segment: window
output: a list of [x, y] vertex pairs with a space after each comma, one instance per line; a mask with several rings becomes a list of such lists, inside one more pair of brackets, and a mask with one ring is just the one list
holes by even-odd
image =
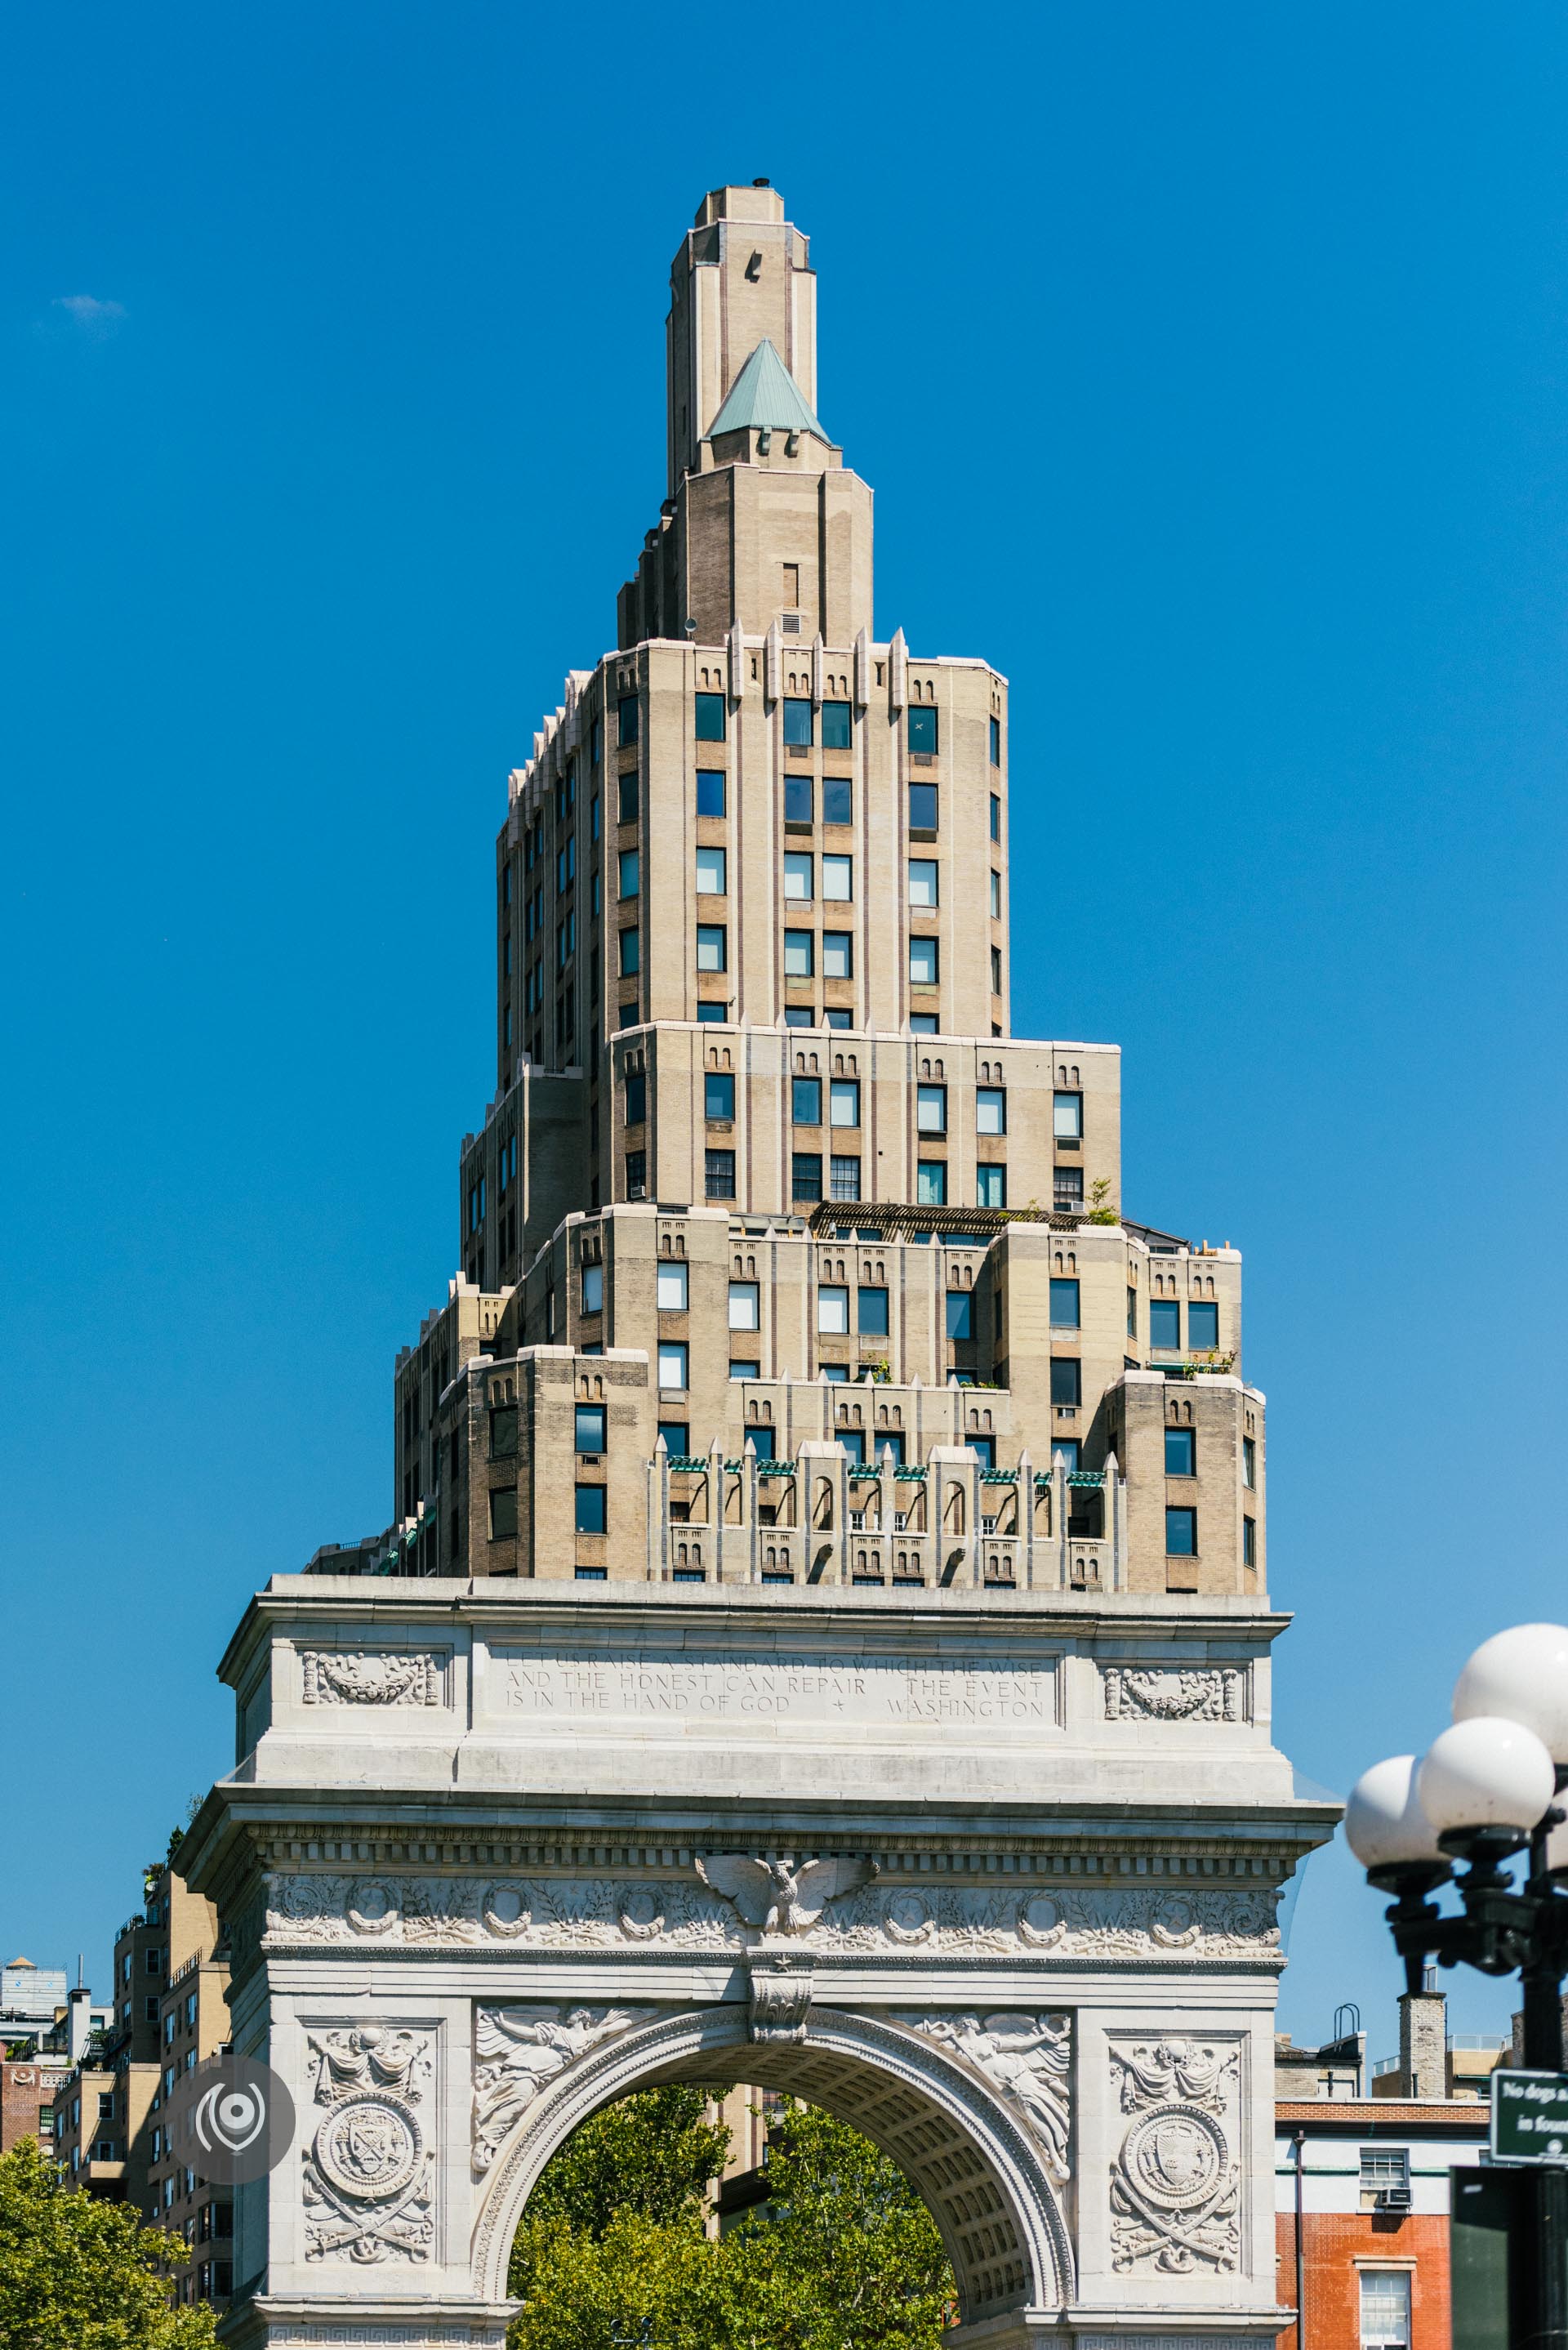
[[1001, 875], [993, 869], [990, 875], [990, 913], [992, 920], [1000, 920], [1002, 914]]
[[823, 1195], [823, 1170], [821, 1154], [797, 1153], [792, 1156], [791, 1197], [794, 1201], [821, 1201]]
[[976, 1172], [976, 1197], [979, 1207], [993, 1210], [1002, 1210], [1006, 1204], [1006, 1170], [1004, 1166], [993, 1163], [978, 1166]]
[[789, 746], [810, 746], [814, 740], [814, 712], [810, 699], [786, 697], [784, 701], [784, 743]]
[[1080, 1466], [1080, 1444], [1077, 1439], [1054, 1439], [1051, 1446], [1053, 1465], [1059, 1455], [1062, 1459], [1064, 1465], [1068, 1471], [1075, 1471]]
[[848, 855], [824, 855], [822, 879], [822, 895], [826, 901], [850, 901], [853, 898], [853, 859]]
[[1126, 1334], [1128, 1339], [1136, 1340], [1137, 1334], [1137, 1292], [1130, 1286], [1127, 1292], [1127, 1322]]
[[938, 792], [936, 785], [921, 783], [909, 785], [909, 824], [910, 834], [917, 837], [933, 837], [938, 830]]
[[1243, 1437], [1241, 1445], [1242, 1461], [1242, 1484], [1246, 1490], [1254, 1490], [1256, 1483], [1256, 1440], [1251, 1437]]
[[619, 972], [622, 977], [634, 976], [639, 972], [639, 932], [633, 928], [619, 931]]
[[937, 1014], [926, 1013], [910, 1013], [909, 1024], [910, 1033], [914, 1035], [935, 1035], [939, 1033], [939, 1020]]
[[784, 935], [784, 970], [786, 978], [811, 978], [815, 969], [814, 934], [807, 931], [786, 930]]
[[857, 1201], [861, 1195], [861, 1161], [858, 1157], [835, 1153], [830, 1158], [830, 1197], [836, 1201]]
[[579, 1565], [575, 1567], [575, 1579], [587, 1581], [602, 1581], [607, 1579], [607, 1570], [603, 1566], [587, 1566]]
[[603, 1308], [604, 1275], [602, 1263], [584, 1264], [581, 1269], [581, 1310], [586, 1315], [599, 1314]]
[[917, 1200], [919, 1204], [945, 1205], [947, 1195], [947, 1169], [945, 1161], [921, 1160], [917, 1163]]
[[811, 775], [805, 773], [791, 773], [784, 776], [784, 821], [787, 827], [809, 828], [814, 821], [814, 786]]
[[908, 711], [908, 747], [912, 754], [935, 754], [939, 747], [938, 726], [938, 712], [933, 704], [910, 704]]
[[1180, 1349], [1180, 1306], [1178, 1301], [1154, 1299], [1150, 1301], [1148, 1309], [1149, 1346], [1152, 1350], [1172, 1351]]
[[760, 1378], [760, 1361], [753, 1359], [732, 1359], [729, 1367], [729, 1377], [732, 1380]]
[[161, 1963], [162, 1954], [161, 1949], [153, 1947], [147, 1950], [145, 1956], [145, 1970], [150, 1975], [160, 1975], [162, 1970]]
[[849, 1328], [848, 1288], [841, 1285], [824, 1285], [819, 1287], [817, 1295], [817, 1331], [825, 1335], [847, 1335]]
[[606, 1406], [577, 1404], [575, 1414], [575, 1449], [577, 1453], [602, 1454], [606, 1449]]
[[660, 1389], [681, 1390], [687, 1388], [689, 1348], [686, 1342], [661, 1341], [658, 1347], [658, 1383]]
[[1410, 2339], [1410, 2272], [1407, 2270], [1383, 2270], [1365, 2269], [1360, 2272], [1360, 2350], [1407, 2350]]
[[727, 930], [723, 924], [698, 924], [697, 929], [697, 968], [699, 972], [723, 972], [727, 968]]
[[722, 693], [699, 692], [695, 695], [695, 736], [699, 742], [723, 742], [726, 732], [726, 711], [725, 699]]
[[909, 902], [912, 908], [936, 909], [940, 903], [940, 865], [936, 859], [910, 858], [909, 862]]
[[888, 1290], [884, 1286], [861, 1286], [857, 1293], [857, 1327], [861, 1336], [887, 1337], [889, 1332]]
[[1053, 1170], [1054, 1207], [1058, 1211], [1069, 1212], [1082, 1207], [1084, 1196], [1084, 1174], [1081, 1166], [1058, 1166]]
[[973, 1337], [972, 1293], [968, 1291], [950, 1291], [946, 1292], [946, 1334], [949, 1339], [967, 1341]]
[[874, 1456], [877, 1463], [887, 1458], [895, 1468], [904, 1465], [904, 1435], [898, 1431], [877, 1431], [874, 1440]]
[[1256, 1551], [1256, 1520], [1249, 1515], [1244, 1515], [1242, 1524], [1242, 1564], [1249, 1568], [1255, 1568], [1257, 1563]]
[[823, 805], [822, 818], [825, 825], [849, 826], [853, 821], [853, 779], [849, 777], [823, 777], [822, 784]]
[[1002, 991], [1002, 951], [998, 946], [992, 945], [990, 950], [990, 982], [992, 993], [1000, 995]]
[[708, 1149], [705, 1153], [704, 1181], [704, 1197], [711, 1201], [732, 1200], [735, 1196], [736, 1155], [733, 1149]]
[[516, 1489], [513, 1487], [491, 1492], [489, 1495], [490, 1537], [493, 1540], [511, 1539], [516, 1537], [518, 1523], [518, 1498]]
[[823, 959], [824, 978], [846, 980], [853, 977], [853, 935], [846, 931], [825, 931], [822, 939]]
[[1360, 2188], [1365, 2191], [1375, 2191], [1391, 2188], [1407, 2188], [1409, 2184], [1409, 2160], [1407, 2148], [1396, 2147], [1362, 2147], [1359, 2151]]
[[575, 1529], [579, 1535], [603, 1535], [607, 1530], [607, 1489], [601, 1483], [577, 1483], [575, 1492]]
[[989, 720], [989, 756], [991, 765], [1001, 765], [1001, 722], [999, 716], [992, 715]]
[[690, 1423], [684, 1420], [660, 1419], [658, 1424], [658, 1436], [663, 1440], [668, 1454], [680, 1458], [691, 1458]]
[[590, 806], [590, 839], [596, 843], [600, 837], [600, 799], [597, 792], [591, 796]]
[[758, 1282], [732, 1281], [729, 1286], [728, 1326], [732, 1330], [756, 1331], [760, 1326], [760, 1291]]
[[1081, 1404], [1081, 1363], [1076, 1357], [1053, 1357], [1051, 1360], [1051, 1400], [1054, 1406], [1075, 1409]]
[[640, 1072], [630, 1072], [625, 1077], [626, 1125], [632, 1126], [642, 1124], [646, 1117], [646, 1075]]
[[934, 986], [940, 983], [940, 944], [935, 937], [911, 936], [909, 947], [909, 972], [910, 983], [919, 986]]
[[824, 1013], [824, 1025], [830, 1030], [847, 1031], [853, 1026], [853, 1016], [849, 1009], [842, 1007], [826, 1007]]
[[696, 887], [699, 894], [727, 895], [727, 856], [723, 847], [699, 847], [696, 851]]
[[814, 897], [814, 857], [808, 853], [786, 853], [784, 862], [784, 894], [786, 900], [809, 902]]
[[1219, 1346], [1218, 1306], [1217, 1302], [1193, 1301], [1188, 1305], [1188, 1343], [1189, 1351], [1194, 1353], [1214, 1351]]
[[723, 818], [727, 811], [727, 779], [724, 770], [699, 769], [697, 773], [697, 816]]
[[1000, 1136], [1006, 1133], [1006, 1095], [1004, 1087], [979, 1087], [976, 1094], [976, 1130], [978, 1134]]
[[732, 1074], [710, 1071], [704, 1075], [704, 1116], [707, 1120], [732, 1121], [734, 1114], [734, 1078]]
[[722, 1024], [727, 1021], [729, 1008], [727, 1003], [704, 1001], [699, 1003], [697, 1010], [697, 1019], [700, 1024]]
[[852, 746], [852, 714], [850, 702], [845, 701], [824, 701], [821, 709], [821, 739], [824, 749], [847, 750]]
[[967, 1446], [977, 1457], [982, 1468], [992, 1469], [995, 1465], [995, 1440], [993, 1437], [971, 1432], [965, 1436], [964, 1441]]
[[814, 1077], [794, 1076], [792, 1080], [792, 1118], [794, 1123], [814, 1126], [821, 1123], [822, 1093], [821, 1080]]
[[636, 1200], [646, 1196], [646, 1151], [636, 1150], [626, 1153], [625, 1167], [628, 1199]]
[[1190, 1477], [1196, 1475], [1195, 1447], [1195, 1431], [1189, 1429], [1167, 1427], [1164, 1437], [1164, 1463], [1166, 1476]]
[[618, 741], [620, 747], [635, 745], [639, 742], [639, 710], [638, 699], [633, 695], [621, 698], [618, 703]]
[[775, 1457], [774, 1430], [770, 1427], [754, 1424], [747, 1427], [745, 1433], [747, 1443], [753, 1448], [758, 1461], [773, 1461]]
[[1002, 837], [1002, 806], [1000, 796], [992, 793], [990, 796], [990, 837], [992, 841], [1000, 843]]
[[847, 1384], [849, 1378], [849, 1367], [844, 1363], [819, 1365], [820, 1376], [828, 1383]]
[[144, 2021], [156, 2022], [159, 2012], [159, 2002], [156, 1996], [148, 1996], [144, 2002]]
[[830, 1082], [830, 1124], [836, 1128], [857, 1128], [860, 1124], [860, 1087], [858, 1080], [836, 1080]]
[[917, 1088], [917, 1128], [919, 1132], [941, 1135], [947, 1131], [947, 1097], [945, 1086], [921, 1084]]
[[659, 1312], [686, 1312], [689, 1306], [689, 1269], [684, 1262], [661, 1261], [658, 1265], [656, 1279], [656, 1300]]
[[1075, 1278], [1054, 1278], [1050, 1282], [1050, 1325], [1055, 1328], [1076, 1329], [1080, 1327], [1080, 1282]]
[[1196, 1510], [1189, 1506], [1173, 1506], [1166, 1509], [1166, 1550], [1168, 1556], [1193, 1557], [1197, 1555]]
[[633, 849], [620, 851], [618, 858], [618, 893], [621, 899], [634, 899], [639, 895], [639, 851]]
[[514, 1457], [517, 1451], [518, 1439], [518, 1412], [515, 1404], [493, 1409], [490, 1413], [490, 1456], [493, 1460]]

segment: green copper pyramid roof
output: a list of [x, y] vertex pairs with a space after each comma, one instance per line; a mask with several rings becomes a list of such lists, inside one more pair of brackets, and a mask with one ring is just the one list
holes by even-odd
[[769, 338], [763, 338], [748, 357], [708, 431], [708, 437], [732, 431], [752, 428], [810, 432], [826, 443], [828, 437]]

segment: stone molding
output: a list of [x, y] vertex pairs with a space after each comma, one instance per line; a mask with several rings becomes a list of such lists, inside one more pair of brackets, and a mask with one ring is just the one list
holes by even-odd
[[[633, 1950], [740, 1955], [766, 1947], [772, 1937], [744, 1923], [732, 1902], [696, 1878], [586, 1877], [275, 1872], [268, 1876], [265, 1948], [269, 1951], [330, 1946], [574, 1952], [584, 1956]], [[1035, 1884], [866, 1883], [832, 1901], [788, 1936], [789, 1942], [826, 1957], [960, 1958], [1039, 1955], [1062, 1960], [1182, 1958], [1196, 1961], [1281, 1963], [1274, 1887], [1255, 1882], [1170, 1886], [1146, 1879], [1141, 1885]]]
[[1113, 2037], [1106, 2045], [1119, 2111], [1131, 2117], [1109, 2179], [1112, 2265], [1117, 2272], [1174, 2274], [1235, 2272], [1241, 2265], [1240, 2169], [1237, 2160], [1241, 2043], [1239, 2036], [1191, 2038], [1174, 2036], [1131, 2041]]

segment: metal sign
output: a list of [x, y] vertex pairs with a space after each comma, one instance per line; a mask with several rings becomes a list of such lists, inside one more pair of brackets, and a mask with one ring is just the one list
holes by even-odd
[[1522, 2071], [1499, 2067], [1490, 2076], [1490, 2154], [1495, 2162], [1568, 2164], [1568, 2074]]

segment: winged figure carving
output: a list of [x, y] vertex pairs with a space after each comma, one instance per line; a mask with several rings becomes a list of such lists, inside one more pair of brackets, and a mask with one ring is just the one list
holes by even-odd
[[859, 1888], [879, 1875], [877, 1863], [866, 1857], [844, 1857], [811, 1860], [800, 1866], [789, 1859], [770, 1860], [740, 1855], [696, 1856], [695, 1866], [703, 1883], [732, 1905], [744, 1922], [768, 1932], [794, 1935], [815, 1924], [828, 1902]]

